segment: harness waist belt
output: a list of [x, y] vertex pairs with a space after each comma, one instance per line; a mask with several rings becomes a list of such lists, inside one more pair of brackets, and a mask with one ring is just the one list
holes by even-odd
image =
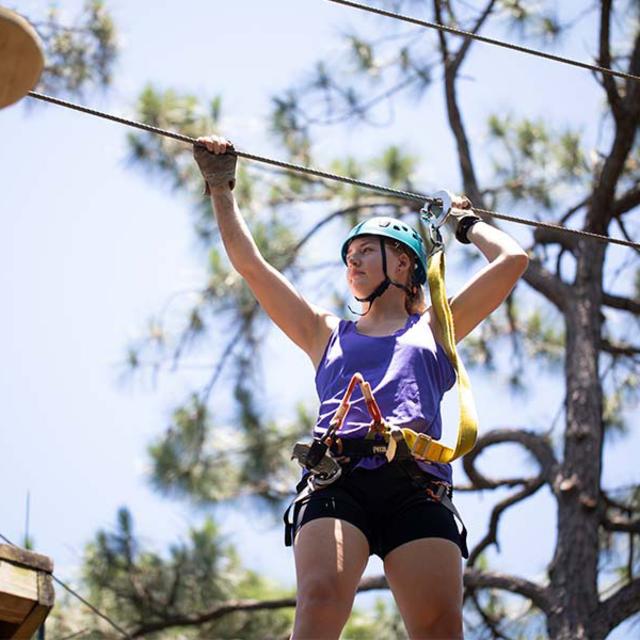
[[331, 438], [329, 449], [332, 455], [338, 457], [366, 457], [381, 454], [386, 456], [389, 461], [395, 458], [400, 443], [404, 443], [407, 447], [400, 446], [406, 452], [416, 459], [429, 462], [449, 462], [451, 449], [425, 434], [416, 432], [408, 428], [392, 428], [388, 434], [388, 439], [354, 438], [345, 438], [335, 437]]

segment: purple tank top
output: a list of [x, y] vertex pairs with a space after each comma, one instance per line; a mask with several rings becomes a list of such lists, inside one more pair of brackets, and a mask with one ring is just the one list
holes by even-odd
[[[330, 336], [315, 378], [320, 404], [318, 419], [314, 428], [314, 437], [324, 434], [343, 396], [353, 374], [359, 371], [371, 386], [375, 398], [385, 419], [392, 424], [428, 434], [437, 439], [441, 436], [442, 428], [440, 403], [444, 393], [452, 387], [455, 381], [455, 371], [443, 349], [435, 340], [425, 315], [414, 314], [408, 317], [405, 327], [388, 336], [374, 337], [359, 333], [354, 322], [341, 320]], [[351, 398], [351, 406], [339, 431], [343, 438], [365, 438], [371, 419], [358, 385]], [[449, 464], [418, 462], [421, 467], [438, 478], [451, 482], [451, 468]], [[358, 466], [370, 469], [376, 468], [387, 462], [383, 454], [362, 459]]]

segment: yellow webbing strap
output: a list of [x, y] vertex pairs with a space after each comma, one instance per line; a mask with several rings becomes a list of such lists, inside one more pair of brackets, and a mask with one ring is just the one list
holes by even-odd
[[443, 347], [455, 370], [458, 384], [459, 418], [456, 447], [453, 449], [423, 434], [419, 434], [410, 429], [402, 428], [405, 441], [415, 457], [435, 462], [447, 463], [471, 451], [477, 439], [477, 415], [470, 383], [464, 364], [457, 356], [453, 317], [446, 295], [445, 286], [445, 267], [444, 252], [440, 250], [431, 256], [428, 267], [428, 281], [432, 305], [442, 331]]

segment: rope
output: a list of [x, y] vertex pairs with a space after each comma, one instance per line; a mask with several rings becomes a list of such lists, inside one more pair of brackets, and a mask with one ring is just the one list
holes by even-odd
[[627, 73], [561, 56], [484, 36], [457, 28], [407, 16], [390, 11], [362, 4], [348, 0], [328, 0], [331, 2], [399, 20], [423, 27], [435, 29], [456, 35], [476, 40], [485, 43], [524, 53], [553, 61], [634, 81], [640, 81], [640, 76]]
[[[424, 194], [400, 190], [339, 175], [304, 166], [257, 155], [235, 149], [232, 153], [241, 158], [286, 169], [292, 171], [352, 185], [398, 197], [407, 200], [415, 201], [422, 204], [437, 202], [436, 198]], [[192, 145], [197, 143], [195, 138], [97, 110], [81, 105], [36, 92], [31, 91], [27, 94], [33, 98], [92, 115], [135, 128], [187, 143]], [[559, 225], [515, 217], [490, 210], [474, 208], [475, 212], [498, 219], [526, 225], [558, 231], [592, 239], [601, 242], [606, 242], [633, 248], [640, 250], [640, 243], [627, 240], [614, 238], [590, 232], [572, 229]]]
[[[130, 639], [130, 635], [114, 622], [105, 614], [100, 611], [93, 605], [81, 596], [75, 591], [52, 573], [52, 579], [69, 593], [80, 601], [97, 615], [111, 625], [115, 629], [125, 638]], [[20, 548], [1, 533], [0, 534], [0, 538], [4, 540], [8, 545], [18, 548]]]

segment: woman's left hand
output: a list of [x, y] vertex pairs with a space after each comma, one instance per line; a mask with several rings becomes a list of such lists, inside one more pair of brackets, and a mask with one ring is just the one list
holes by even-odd
[[456, 234], [458, 229], [458, 225], [461, 219], [465, 217], [471, 216], [479, 218], [473, 210], [471, 201], [465, 195], [452, 195], [452, 208], [445, 222], [450, 231]]

